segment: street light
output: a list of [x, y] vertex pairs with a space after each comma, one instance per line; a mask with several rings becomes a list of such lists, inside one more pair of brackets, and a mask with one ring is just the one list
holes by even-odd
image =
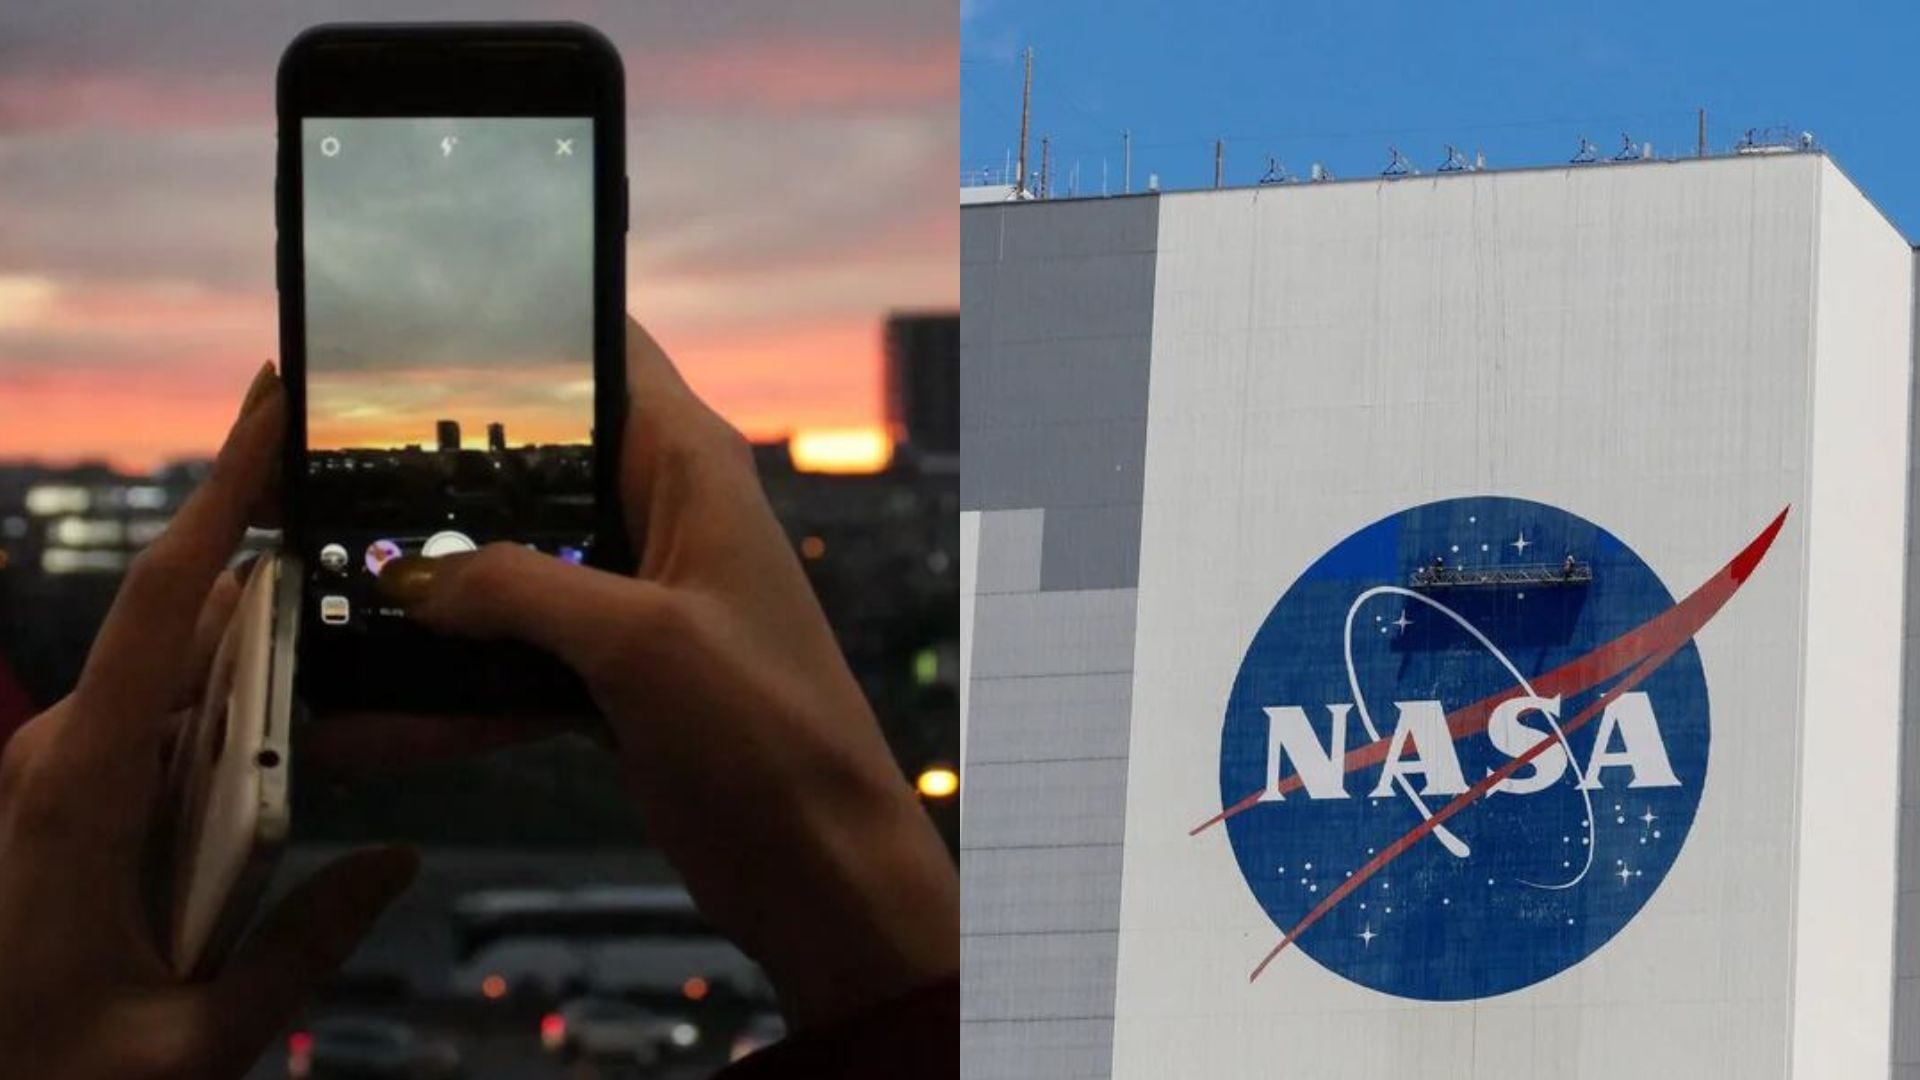
[[959, 786], [959, 775], [953, 768], [943, 765], [934, 765], [926, 768], [919, 775], [916, 781], [916, 788], [924, 798], [939, 800], [949, 798], [957, 793]]

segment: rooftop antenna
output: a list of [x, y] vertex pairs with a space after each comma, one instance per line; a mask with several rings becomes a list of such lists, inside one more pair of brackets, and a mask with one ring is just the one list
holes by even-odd
[[1044, 135], [1040, 138], [1041, 156], [1038, 197], [1044, 199], [1051, 197], [1050, 144], [1050, 136]]
[[1623, 144], [1621, 150], [1614, 156], [1613, 161], [1626, 161], [1639, 159], [1642, 155], [1639, 148], [1635, 144], [1630, 134], [1622, 133]]
[[1705, 107], [1697, 109], [1697, 130], [1696, 157], [1703, 158], [1707, 156], [1707, 116]]
[[1381, 176], [1402, 176], [1416, 173], [1407, 159], [1397, 148], [1390, 146], [1390, 161], [1387, 167], [1382, 171]]
[[1223, 187], [1224, 173], [1224, 139], [1216, 138], [1214, 145], [1214, 170], [1213, 187], [1217, 189]]
[[1475, 156], [1473, 167], [1473, 171], [1482, 171], [1487, 168], [1486, 157], [1483, 151], [1477, 150]]
[[1598, 159], [1597, 147], [1583, 135], [1579, 139], [1580, 147], [1575, 156], [1570, 159], [1570, 163], [1577, 164], [1595, 163]]
[[1309, 178], [1311, 182], [1322, 182], [1334, 179], [1333, 174], [1329, 171], [1319, 162], [1313, 162], [1310, 167]]
[[1469, 166], [1464, 156], [1455, 146], [1448, 144], [1446, 148], [1446, 160], [1439, 166], [1437, 171], [1443, 173], [1450, 172], [1467, 171]]
[[1288, 173], [1283, 164], [1276, 158], [1270, 155], [1267, 158], [1267, 167], [1265, 172], [1259, 180], [1260, 185], [1292, 182], [1292, 178]]
[[1033, 59], [1033, 49], [1030, 45], [1024, 52], [1024, 67], [1018, 149], [1018, 162], [1014, 177], [1015, 197], [1024, 197], [1027, 193], [1029, 131]]
[[1124, 193], [1131, 194], [1131, 136], [1130, 129], [1122, 129], [1123, 157]]

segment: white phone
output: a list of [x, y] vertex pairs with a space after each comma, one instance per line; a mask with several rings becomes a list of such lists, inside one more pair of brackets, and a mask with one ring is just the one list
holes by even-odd
[[168, 784], [175, 813], [171, 883], [165, 908], [169, 961], [180, 976], [201, 977], [216, 969], [249, 923], [288, 833], [293, 671], [302, 577], [291, 558], [267, 551], [254, 566], [213, 662], [202, 702], [179, 734], [169, 768]]

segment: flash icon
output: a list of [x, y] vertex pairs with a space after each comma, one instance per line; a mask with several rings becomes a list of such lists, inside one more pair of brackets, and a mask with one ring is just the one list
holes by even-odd
[[440, 144], [442, 150], [443, 158], [450, 156], [458, 142], [457, 136], [450, 136], [443, 137]]

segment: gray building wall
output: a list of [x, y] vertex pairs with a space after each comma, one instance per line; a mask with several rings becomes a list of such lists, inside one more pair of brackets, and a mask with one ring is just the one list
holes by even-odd
[[[1913, 455], [1908, 461], [1908, 504], [1907, 571], [1904, 600], [1905, 619], [1903, 636], [1901, 777], [1893, 1025], [1893, 1080], [1920, 1080], [1920, 702], [1915, 699], [1920, 687], [1920, 592], [1920, 544], [1916, 543], [1913, 515], [1920, 510], [1920, 456]], [[1910, 407], [1912, 445], [1920, 448], [1920, 333], [1915, 333], [1915, 387]], [[1917, 289], [1912, 318], [1920, 332], [1920, 293]], [[1920, 252], [1916, 252], [1916, 270], [1920, 272]]]
[[965, 770], [968, 786], [962, 844], [962, 1073], [972, 1079], [1106, 1077], [1110, 1063], [1140, 519], [1158, 200], [1143, 197], [1076, 204], [1009, 204], [967, 209], [962, 215], [962, 509], [980, 514], [973, 619]]

